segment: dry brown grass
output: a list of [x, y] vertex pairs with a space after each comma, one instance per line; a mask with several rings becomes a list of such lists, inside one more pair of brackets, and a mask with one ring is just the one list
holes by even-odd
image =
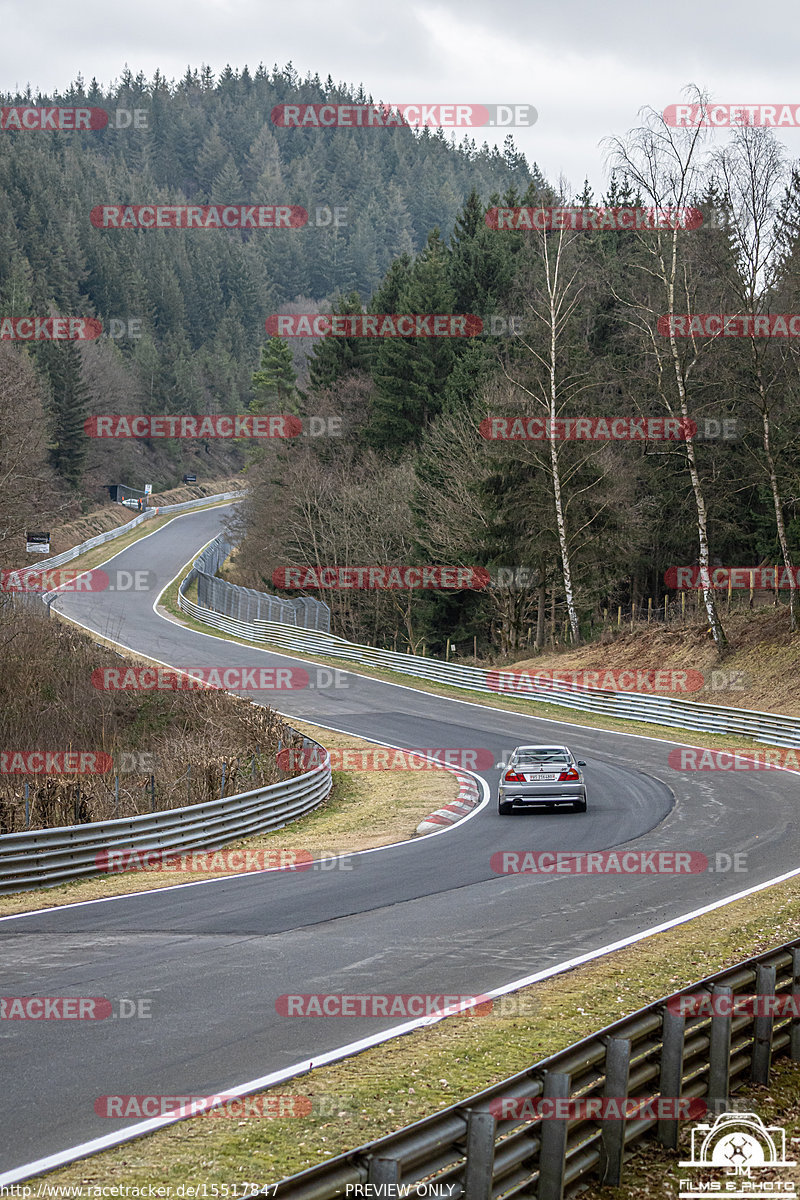
[[[332, 771], [333, 791], [319, 807], [285, 828], [232, 843], [227, 849], [267, 850], [273, 852], [308, 853], [317, 858], [369, 849], [413, 837], [420, 821], [435, 809], [455, 798], [459, 786], [452, 773], [439, 769], [428, 771]], [[0, 916], [150, 890], [220, 877], [226, 872], [193, 870], [189, 874], [184, 870], [131, 871], [0, 897]], [[294, 728], [331, 749], [367, 749], [372, 743], [295, 720]]]
[[[154, 775], [157, 810], [220, 797], [224, 767], [226, 795], [282, 779], [297, 771], [283, 770], [276, 760], [280, 740], [285, 746], [294, 740], [288, 724], [271, 709], [254, 705], [215, 689], [155, 691], [106, 691], [93, 686], [93, 672], [108, 667], [119, 669], [121, 658], [69, 625], [26, 610], [0, 609], [0, 645], [4, 657], [0, 684], [0, 707], [3, 712], [3, 752], [79, 752], [97, 755], [100, 772], [88, 774], [0, 774], [0, 833], [18, 832], [25, 828], [24, 783], [29, 780], [30, 829], [89, 822], [150, 811], [152, 801], [147, 786]], [[115, 795], [115, 775], [119, 773], [119, 803]], [[6, 760], [6, 770], [16, 765]]]

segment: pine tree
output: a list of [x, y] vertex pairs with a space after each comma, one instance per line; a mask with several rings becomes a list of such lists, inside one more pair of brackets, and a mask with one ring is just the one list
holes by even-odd
[[[368, 441], [375, 449], [395, 457], [407, 446], [418, 442], [426, 425], [442, 408], [444, 390], [455, 360], [453, 339], [438, 337], [414, 338], [389, 338], [379, 344], [375, 357], [373, 375], [377, 390], [366, 435]], [[432, 232], [423, 253], [412, 268], [406, 288], [401, 292], [396, 313], [454, 313], [454, 294], [448, 280], [447, 252], [438, 230]]]
[[83, 427], [88, 416], [88, 394], [82, 379], [80, 353], [73, 342], [66, 342], [59, 344], [51, 343], [41, 347], [44, 369], [50, 385], [51, 398], [50, 413], [50, 459], [53, 466], [72, 487], [77, 489], [81, 482], [87, 450], [86, 434]]
[[271, 337], [262, 349], [259, 370], [252, 375], [252, 385], [255, 394], [250, 404], [250, 411], [255, 414], [275, 412], [298, 412], [298, 400], [297, 378], [293, 364], [292, 353], [287, 341], [278, 337]]
[[[312, 390], [318, 392], [329, 388], [341, 378], [354, 371], [366, 369], [367, 365], [363, 339], [332, 337], [325, 337], [315, 345], [308, 363], [309, 376]], [[340, 297], [332, 306], [332, 314], [362, 313], [361, 296], [356, 292], [351, 292]]]

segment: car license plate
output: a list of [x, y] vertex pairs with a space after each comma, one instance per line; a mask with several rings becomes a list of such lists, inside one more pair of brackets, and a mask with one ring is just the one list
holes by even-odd
[[555, 781], [558, 776], [554, 773], [535, 773], [537, 774], [532, 774], [526, 777], [529, 782], [548, 782]]

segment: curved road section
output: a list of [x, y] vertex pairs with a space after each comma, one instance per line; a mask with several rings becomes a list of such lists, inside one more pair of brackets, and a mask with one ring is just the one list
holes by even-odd
[[[0, 996], [107, 997], [117, 1012], [148, 1011], [150, 1016], [92, 1020], [0, 1020], [0, 1047], [5, 1085], [0, 1091], [0, 1183], [41, 1170], [41, 1160], [134, 1123], [96, 1115], [95, 1100], [106, 1095], [210, 1095], [226, 1090], [398, 1025], [397, 1016], [316, 1017], [280, 1015], [279, 995], [345, 993], [475, 995], [626, 938], [792, 870], [797, 781], [791, 773], [678, 773], [667, 764], [672, 743], [498, 711], [463, 700], [446, 699], [341, 670], [336, 686], [251, 693], [285, 713], [393, 746], [489, 751], [495, 762], [525, 740], [566, 742], [587, 764], [588, 812], [548, 811], [500, 818], [494, 799], [496, 766], [476, 771], [493, 790], [490, 802], [461, 824], [441, 834], [350, 856], [335, 870], [251, 874], [0, 920]], [[145, 572], [152, 589], [64, 595], [56, 606], [92, 631], [173, 667], [306, 667], [313, 683], [325, 680], [310, 663], [185, 629], [155, 608], [153, 601], [184, 563], [221, 529], [228, 510], [212, 509], [180, 516], [105, 564], [113, 583], [117, 571]], [[613, 849], [706, 855], [714, 868], [718, 855], [746, 854], [747, 873], [537, 874], [497, 873], [497, 854]]]

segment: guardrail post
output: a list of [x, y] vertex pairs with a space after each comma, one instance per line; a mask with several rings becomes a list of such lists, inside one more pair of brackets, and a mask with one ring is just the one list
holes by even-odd
[[463, 1200], [491, 1200], [492, 1192], [496, 1125], [495, 1117], [491, 1112], [472, 1110], [468, 1116], [466, 1155], [466, 1164], [464, 1178]]
[[[723, 1111], [727, 1105], [729, 1097], [732, 1002], [732, 990], [729, 986], [715, 985], [710, 994], [712, 1009], [710, 1029], [709, 1068], [707, 1091], [707, 1100], [709, 1107], [716, 1106], [717, 1111]], [[724, 1002], [717, 1012], [717, 1003], [721, 998]]]
[[[601, 1129], [600, 1162], [599, 1166], [601, 1183], [608, 1186], [620, 1186], [625, 1139], [626, 1119], [604, 1120]], [[631, 1049], [630, 1039], [618, 1038], [610, 1038], [606, 1044], [604, 1097], [624, 1098], [628, 1096]]]
[[[790, 1056], [793, 1061], [800, 1061], [800, 1017], [796, 1017], [791, 1020], [790, 1033]], [[800, 996], [800, 948], [795, 947], [792, 951], [792, 996]]]
[[[564, 1174], [567, 1134], [567, 1120], [546, 1119], [541, 1122], [539, 1165], [539, 1181], [536, 1200], [563, 1200]], [[569, 1097], [571, 1082], [571, 1075], [561, 1072], [549, 1071], [544, 1074], [543, 1099], [560, 1099]]]
[[[682, 1088], [685, 1039], [685, 1017], [667, 1007], [662, 1012], [662, 1045], [660, 1069], [659, 1091], [662, 1097], [676, 1100], [681, 1096]], [[671, 1149], [678, 1149], [679, 1123], [677, 1119], [661, 1119], [658, 1123], [656, 1136], [659, 1143]]]
[[368, 1161], [368, 1184], [378, 1185], [380, 1189], [378, 1194], [387, 1198], [396, 1197], [400, 1176], [400, 1169], [398, 1160], [394, 1159], [371, 1156]]
[[[753, 1047], [751, 1067], [751, 1080], [757, 1084], [768, 1085], [769, 1075], [772, 1053], [774, 1017], [773, 1012], [765, 1013], [759, 1011], [754, 1019], [753, 1032]], [[756, 993], [760, 1002], [762, 997], [774, 997], [776, 989], [776, 969], [774, 965], [758, 964], [756, 971]], [[766, 1007], [759, 1003], [759, 1009]]]

